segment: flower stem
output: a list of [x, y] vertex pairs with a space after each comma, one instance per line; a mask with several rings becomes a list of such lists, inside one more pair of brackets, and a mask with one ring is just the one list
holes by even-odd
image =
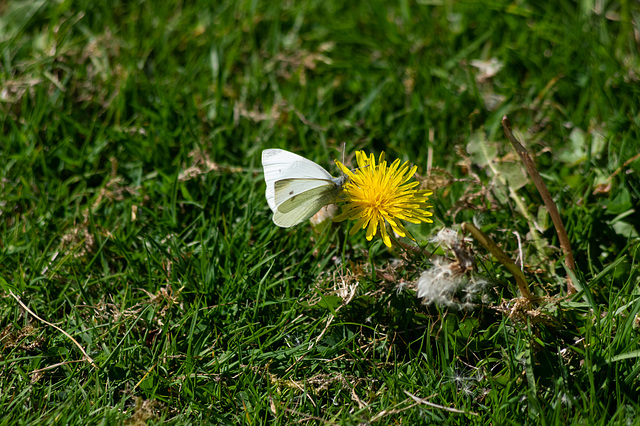
[[[502, 120], [502, 126], [507, 138], [511, 143], [523, 162], [529, 174], [542, 198], [555, 226], [561, 247], [565, 256], [565, 262], [567, 266], [571, 271], [575, 271], [575, 262], [568, 236], [557, 208], [545, 184], [537, 170], [533, 161], [526, 150], [514, 136], [511, 129], [511, 124], [506, 114]], [[572, 294], [576, 292], [576, 289], [569, 277], [567, 277], [567, 293]]]
[[463, 230], [467, 231], [491, 253], [497, 258], [499, 262], [505, 266], [514, 276], [519, 289], [522, 296], [529, 300], [532, 300], [532, 295], [529, 289], [529, 285], [523, 272], [511, 259], [504, 251], [499, 248], [493, 240], [473, 225], [465, 222], [461, 226]]

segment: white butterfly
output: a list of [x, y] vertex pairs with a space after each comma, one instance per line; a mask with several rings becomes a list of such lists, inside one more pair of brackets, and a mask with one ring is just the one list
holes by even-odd
[[262, 161], [266, 186], [266, 199], [273, 213], [273, 222], [280, 227], [292, 227], [310, 218], [324, 206], [334, 201], [341, 191], [348, 178], [344, 175], [337, 178], [332, 177], [326, 170], [316, 163], [291, 152], [279, 149], [267, 149], [262, 152]]

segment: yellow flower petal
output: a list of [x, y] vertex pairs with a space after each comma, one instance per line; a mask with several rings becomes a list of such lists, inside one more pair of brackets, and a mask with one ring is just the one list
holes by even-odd
[[396, 233], [401, 236], [407, 236], [407, 231], [399, 220], [404, 220], [411, 223], [432, 222], [429, 218], [433, 213], [425, 209], [433, 207], [428, 203], [428, 197], [432, 195], [432, 191], [415, 189], [420, 183], [416, 181], [410, 181], [417, 169], [415, 165], [410, 168], [408, 161], [402, 164], [398, 158], [389, 165], [386, 163], [384, 151], [380, 154], [377, 165], [373, 154], [367, 155], [362, 151], [356, 151], [356, 159], [358, 167], [353, 173], [341, 163], [336, 161], [339, 168], [349, 177], [349, 181], [345, 184], [342, 203], [342, 213], [336, 217], [334, 221], [342, 221], [347, 219], [358, 220], [349, 232], [351, 236], [360, 229], [366, 229], [366, 239], [371, 240], [377, 233], [379, 228], [383, 242], [390, 247], [391, 243], [388, 226]]

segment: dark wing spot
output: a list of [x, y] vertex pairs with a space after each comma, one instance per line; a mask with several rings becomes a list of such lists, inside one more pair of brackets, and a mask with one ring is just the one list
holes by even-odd
[[289, 194], [289, 195], [293, 195], [294, 193], [294, 191], [290, 191]]

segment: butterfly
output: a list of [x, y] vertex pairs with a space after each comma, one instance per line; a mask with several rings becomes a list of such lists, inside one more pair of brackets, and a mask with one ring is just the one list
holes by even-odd
[[278, 226], [287, 228], [298, 224], [310, 218], [324, 206], [333, 202], [342, 190], [344, 185], [347, 181], [347, 176], [343, 175], [337, 178], [332, 177], [324, 168], [312, 161], [291, 152], [280, 149], [267, 149], [262, 152], [262, 162], [266, 187], [265, 195], [270, 208], [273, 213], [273, 222]]

